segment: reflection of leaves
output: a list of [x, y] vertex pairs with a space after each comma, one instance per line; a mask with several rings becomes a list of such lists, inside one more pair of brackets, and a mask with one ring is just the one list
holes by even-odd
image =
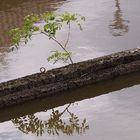
[[80, 121], [77, 116], [67, 110], [66, 110], [69, 114], [70, 116], [69, 121], [68, 123], [64, 122], [60, 117], [64, 114], [58, 112], [60, 111], [56, 110], [56, 111], [52, 111], [54, 112], [50, 115], [50, 119], [47, 121], [46, 126], [49, 134], [54, 134], [52, 135], [57, 134], [58, 136], [60, 131], [64, 133], [64, 134], [71, 135], [75, 132], [78, 132], [76, 133], [81, 134], [85, 132], [85, 130], [89, 128], [89, 127], [86, 123], [86, 119], [83, 120], [81, 124]]
[[[60, 133], [61, 132], [67, 135], [72, 135], [74, 133], [81, 134], [85, 133], [86, 130], [89, 129], [89, 125], [87, 123], [85, 118], [82, 122], [81, 122], [77, 116], [69, 111], [68, 108], [69, 108], [71, 104], [69, 104], [64, 110], [63, 112], [59, 112], [59, 110], [56, 110], [52, 109], [52, 114], [50, 114], [50, 119], [49, 117], [48, 121], [43, 121], [38, 118], [34, 115], [29, 115], [18, 118], [13, 119], [12, 122], [16, 125], [18, 129], [24, 133], [28, 134], [31, 133], [36, 134], [38, 136], [42, 136], [42, 135], [45, 131], [46, 128], [48, 134], [51, 135], [59, 135]], [[67, 112], [69, 115], [69, 117], [68, 122], [66, 122], [62, 119], [62, 115]]]
[[43, 121], [39, 120], [38, 118], [33, 115], [29, 115], [22, 117], [13, 119], [12, 121], [18, 128], [18, 129], [24, 133], [28, 134], [30, 132], [37, 135], [37, 136], [41, 136], [44, 132], [44, 126], [45, 126]]
[[86, 119], [83, 120], [81, 124], [80, 125], [80, 121], [77, 116], [72, 113], [70, 114], [71, 116], [70, 120], [69, 118], [70, 125], [67, 125], [66, 127], [66, 131], [65, 132], [69, 135], [73, 134], [75, 130], [78, 134], [80, 134], [84, 133], [86, 129], [89, 129], [89, 125], [86, 124]]
[[58, 110], [54, 111], [54, 109], [51, 115], [50, 114], [50, 118], [46, 123], [46, 125], [48, 134], [54, 134], [52, 135], [56, 134], [59, 135], [58, 131], [62, 129], [63, 129], [64, 124], [61, 118], [60, 119], [61, 115], [61, 112], [60, 114]]

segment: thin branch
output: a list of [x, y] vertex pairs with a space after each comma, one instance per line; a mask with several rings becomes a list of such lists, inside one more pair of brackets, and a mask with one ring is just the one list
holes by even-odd
[[[46, 32], [42, 31], [41, 32], [41, 33], [47, 36], [56, 42], [66, 53], [70, 54], [69, 53], [61, 43], [53, 37], [49, 36]], [[69, 58], [72, 65], [73, 63], [71, 56], [69, 55]]]
[[47, 36], [53, 40], [64, 50], [65, 49], [61, 43], [53, 37], [49, 36], [46, 32], [42, 31], [41, 32], [41, 33]]

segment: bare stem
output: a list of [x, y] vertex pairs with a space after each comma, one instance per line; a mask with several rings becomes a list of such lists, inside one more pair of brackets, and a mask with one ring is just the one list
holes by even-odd
[[[70, 102], [67, 107], [61, 112], [60, 117], [67, 111], [71, 104]], [[53, 107], [52, 112], [55, 112], [54, 108]]]
[[61, 114], [61, 116], [67, 111], [71, 104], [70, 102], [68, 105]]

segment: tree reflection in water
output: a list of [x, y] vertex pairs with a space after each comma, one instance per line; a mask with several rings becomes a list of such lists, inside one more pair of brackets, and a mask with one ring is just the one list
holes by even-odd
[[16, 125], [18, 129], [24, 133], [28, 134], [29, 133], [36, 134], [37, 136], [41, 136], [44, 132], [45, 124], [44, 122], [34, 115], [32, 114], [33, 115], [28, 115], [18, 118], [12, 119], [11, 121]]
[[[38, 135], [36, 136], [41, 136], [46, 132], [50, 135], [60, 135], [60, 133], [63, 133], [67, 135], [71, 135], [75, 133], [80, 134], [86, 133], [85, 132], [88, 128], [89, 130], [89, 126], [87, 123], [86, 119], [83, 119], [81, 122], [78, 117], [79, 116], [77, 116], [69, 111], [69, 107], [72, 105], [70, 104], [61, 112], [58, 111], [60, 110], [56, 110], [52, 109], [52, 114], [51, 112], [50, 117], [47, 121], [43, 121], [41, 120], [33, 114], [32, 115], [28, 115], [18, 118], [12, 119], [11, 121], [15, 124], [18, 129], [24, 133], [28, 134], [30, 133]], [[66, 113], [68, 113], [69, 119], [68, 117], [68, 121], [64, 121], [64, 119], [62, 119], [62, 116]]]
[[123, 17], [122, 10], [121, 12], [120, 4], [119, 0], [115, 0], [116, 3], [116, 7], [117, 9], [114, 16], [115, 16], [115, 18], [111, 24], [109, 26], [111, 33], [113, 36], [122, 36], [126, 33], [128, 32], [128, 27], [129, 26], [126, 24], [130, 22], [128, 20], [124, 20]]

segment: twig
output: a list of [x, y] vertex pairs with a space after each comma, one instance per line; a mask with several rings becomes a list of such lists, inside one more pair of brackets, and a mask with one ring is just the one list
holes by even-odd
[[[65, 47], [57, 40], [53, 37], [49, 36], [46, 32], [42, 31], [41, 32], [41, 33], [47, 36], [56, 42], [65, 52], [69, 54]], [[73, 63], [71, 56], [69, 55], [69, 58], [72, 65]]]

